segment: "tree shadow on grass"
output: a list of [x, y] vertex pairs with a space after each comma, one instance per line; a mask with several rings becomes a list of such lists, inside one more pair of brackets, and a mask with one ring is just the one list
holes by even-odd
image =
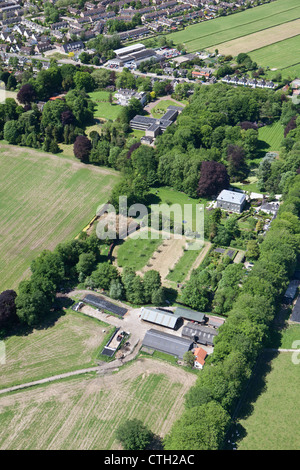
[[261, 353], [253, 374], [248, 384], [241, 403], [240, 408], [236, 411], [236, 415], [233, 423], [228, 432], [223, 446], [224, 450], [230, 450], [235, 449], [239, 442], [240, 442], [245, 438], [247, 434], [246, 430], [239, 421], [244, 420], [251, 416], [253, 413], [255, 404], [257, 400], [262, 394], [266, 392], [266, 379], [272, 368], [272, 363], [279, 353], [278, 351], [272, 351], [268, 350]]

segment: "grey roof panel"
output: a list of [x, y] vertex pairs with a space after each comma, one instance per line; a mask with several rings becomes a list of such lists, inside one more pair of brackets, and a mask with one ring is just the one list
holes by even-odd
[[192, 341], [181, 337], [162, 332], [154, 329], [151, 329], [147, 331], [143, 341], [143, 345], [150, 348], [173, 355], [181, 359], [183, 358], [184, 353], [188, 351], [191, 347], [193, 343]]
[[170, 313], [157, 309], [152, 308], [148, 308], [142, 307], [141, 310], [141, 319], [149, 322], [159, 324], [159, 325], [171, 328], [175, 328], [176, 324], [179, 318], [172, 313]]

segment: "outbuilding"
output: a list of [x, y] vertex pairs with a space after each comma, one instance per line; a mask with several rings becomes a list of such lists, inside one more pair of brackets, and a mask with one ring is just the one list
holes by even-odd
[[149, 329], [146, 333], [142, 344], [144, 348], [145, 347], [150, 349], [155, 350], [172, 355], [182, 360], [184, 353], [192, 349], [193, 345], [193, 341], [177, 336], [167, 333], [153, 329]]
[[168, 328], [175, 329], [182, 323], [182, 319], [171, 312], [162, 309], [156, 308], [146, 307], [142, 307], [140, 316], [141, 320], [148, 321], [148, 322], [157, 324]]

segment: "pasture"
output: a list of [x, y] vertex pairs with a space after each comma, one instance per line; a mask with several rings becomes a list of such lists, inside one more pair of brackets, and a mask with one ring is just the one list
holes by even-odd
[[281, 72], [283, 77], [292, 76], [294, 69], [294, 75], [297, 76], [297, 70], [299, 70], [299, 58], [298, 54], [300, 42], [300, 35], [298, 34], [297, 36], [280, 41], [268, 46], [260, 48], [250, 53], [250, 57], [260, 65], [270, 67], [271, 70], [270, 75], [276, 76], [276, 73]]
[[186, 278], [192, 267], [198, 257], [201, 250], [184, 250], [180, 258], [173, 268], [170, 271], [166, 278], [166, 280], [173, 282], [179, 283], [183, 282]]
[[[37, 380], [54, 375], [96, 365], [96, 359], [100, 352], [102, 344], [113, 327], [99, 321], [70, 310], [60, 317], [51, 312], [39, 329], [24, 331], [24, 335], [13, 334], [5, 339], [6, 359], [6, 364], [1, 365], [0, 388], [5, 388]], [[102, 329], [106, 329], [105, 334]]]
[[[188, 52], [199, 51], [205, 49], [214, 50], [217, 45], [261, 31], [295, 20], [300, 18], [300, 6], [298, 0], [276, 0], [278, 1], [262, 5], [258, 7], [249, 9], [226, 17], [221, 17], [190, 26], [179, 32], [171, 33], [168, 37], [173, 40], [175, 44], [182, 43], [185, 45]], [[274, 42], [276, 41], [276, 37], [274, 37]]]
[[251, 382], [238, 418], [238, 424], [237, 428], [241, 438], [237, 443], [238, 450], [298, 450], [300, 445], [300, 430], [299, 426], [300, 414], [298, 399], [300, 383], [299, 364], [293, 364], [291, 352], [282, 352], [277, 354], [265, 353], [260, 362], [254, 378]]
[[155, 433], [162, 437], [169, 432], [173, 423], [183, 411], [183, 397], [196, 380], [196, 375], [162, 361], [143, 358], [130, 363], [116, 373], [99, 377], [91, 376], [79, 377], [29, 389], [0, 397], [0, 449], [76, 450], [109, 450], [122, 448], [115, 438], [116, 428], [126, 420], [135, 418], [139, 419]]
[[0, 277], [0, 290], [16, 288], [21, 280], [29, 276], [29, 267], [32, 260], [44, 249], [54, 249], [59, 242], [74, 238], [93, 217], [99, 205], [106, 202], [112, 188], [119, 178], [118, 172], [112, 170], [83, 164], [74, 158], [67, 158], [20, 147], [1, 145], [0, 152], [0, 219], [1, 223], [0, 232], [0, 252], [1, 256]]

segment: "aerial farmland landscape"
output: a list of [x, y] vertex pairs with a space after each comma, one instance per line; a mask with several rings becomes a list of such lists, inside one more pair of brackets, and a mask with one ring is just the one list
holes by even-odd
[[100, 464], [120, 464], [133, 467], [147, 463], [201, 465], [200, 450], [229, 451], [300, 450], [298, 391], [299, 387], [300, 347], [300, 7], [299, 0], [175, 0], [99, 1], [55, 0], [49, 2], [4, 0], [0, 8], [0, 451], [52, 450], [101, 451]]

